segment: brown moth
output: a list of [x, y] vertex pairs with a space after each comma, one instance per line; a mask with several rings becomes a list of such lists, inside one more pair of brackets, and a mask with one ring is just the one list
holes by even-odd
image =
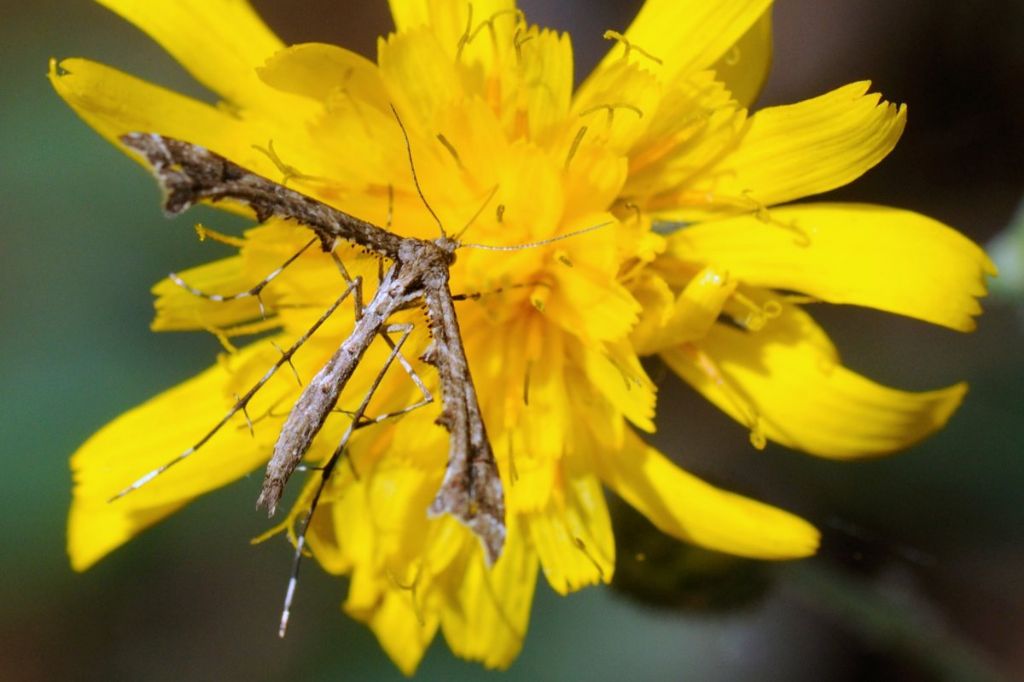
[[[288, 479], [299, 465], [375, 336], [382, 334], [392, 347], [391, 362], [399, 350], [386, 333], [401, 330], [387, 321], [395, 312], [421, 304], [426, 308], [432, 341], [422, 359], [438, 369], [443, 409], [437, 423], [449, 430], [449, 457], [442, 484], [428, 511], [431, 516], [449, 514], [464, 524], [480, 539], [489, 565], [500, 557], [506, 536], [504, 492], [467, 363], [449, 283], [449, 270], [460, 242], [445, 235], [433, 241], [402, 237], [259, 176], [200, 146], [154, 134], [134, 133], [123, 136], [120, 141], [147, 160], [165, 193], [164, 209], [170, 215], [178, 214], [200, 201], [234, 200], [250, 206], [260, 222], [275, 217], [292, 220], [312, 229], [325, 252], [331, 252], [340, 239], [354, 243], [391, 262], [373, 298], [363, 307], [357, 306], [357, 319], [352, 332], [301, 393], [283, 425], [267, 468], [257, 504], [273, 515]], [[248, 392], [214, 430], [178, 458], [139, 479], [116, 497], [137, 489], [197, 449], [251, 397], [327, 317], [350, 291], [352, 286], [282, 358], [261, 382]], [[322, 482], [305, 519], [307, 527], [326, 480], [342, 455], [349, 433], [360, 425], [368, 395], [342, 443], [322, 469]], [[298, 569], [293, 574], [282, 624], [283, 631]], [[431, 398], [424, 386], [412, 375], [429, 403]], [[302, 530], [299, 551], [306, 537]]]

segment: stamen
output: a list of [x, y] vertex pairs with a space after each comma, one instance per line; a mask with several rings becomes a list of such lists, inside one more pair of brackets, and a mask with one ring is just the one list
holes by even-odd
[[441, 144], [443, 145], [453, 158], [460, 170], [465, 170], [459, 154], [454, 146], [442, 133], [438, 133], [436, 137]]
[[761, 305], [738, 291], [732, 293], [732, 299], [748, 310], [748, 314], [742, 319], [736, 321], [750, 331], [761, 331], [769, 321], [777, 318], [783, 313], [782, 304], [775, 300], [770, 300]]
[[211, 326], [204, 326], [204, 330], [213, 335], [227, 353], [234, 355], [238, 352], [238, 348], [231, 343], [227, 334], [222, 329]]
[[756, 407], [740, 390], [731, 384], [713, 359], [705, 352], [693, 344], [688, 344], [682, 349], [688, 354], [705, 376], [718, 386], [737, 412], [746, 423], [750, 431], [749, 438], [752, 445], [759, 450], [763, 450], [767, 443], [762, 417]]
[[462, 35], [459, 39], [457, 45], [456, 62], [460, 62], [464, 48], [470, 42], [471, 38], [473, 11], [473, 6], [471, 2], [467, 6], [467, 15], [466, 26]]
[[529, 405], [530, 384], [533, 361], [528, 359], [524, 373], [523, 392], [523, 398], [522, 396], [524, 407]]
[[534, 39], [536, 35], [532, 33], [524, 33], [521, 29], [517, 27], [513, 36], [513, 45], [516, 53], [517, 63], [518, 64], [522, 62], [522, 45]]
[[260, 534], [250, 540], [250, 544], [253, 545], [261, 544], [267, 540], [285, 531], [290, 523], [290, 519], [286, 519]]
[[624, 209], [630, 210], [634, 212], [634, 219], [637, 225], [641, 224], [643, 219], [643, 212], [640, 206], [635, 203], [631, 201], [628, 201], [623, 204]]
[[228, 235], [208, 228], [200, 223], [195, 223], [194, 229], [200, 242], [204, 241], [208, 238], [214, 241], [238, 248], [244, 247], [246, 243], [245, 239]]
[[413, 610], [419, 625], [423, 626], [426, 622], [423, 614], [421, 605], [417, 602], [417, 590], [420, 583], [424, 562], [421, 560], [417, 565], [417, 569], [412, 582], [407, 585], [399, 581], [389, 567], [386, 568], [386, 573], [394, 585], [400, 590], [409, 592]]
[[624, 46], [624, 51], [623, 60], [628, 60], [630, 53], [634, 50], [639, 54], [654, 62], [659, 65], [663, 64], [662, 60], [636, 45], [631, 43], [623, 34], [613, 30], [606, 30], [602, 37], [607, 40], [613, 40]]
[[467, 26], [457, 45], [456, 62], [461, 61], [464, 48], [472, 42], [486, 26], [489, 31], [493, 48], [497, 51], [497, 33], [494, 24], [497, 18], [511, 14], [515, 16], [515, 26], [526, 22], [525, 15], [522, 10], [514, 8], [505, 9], [496, 11], [488, 18], [471, 30], [473, 6], [469, 3], [468, 7]]
[[531, 305], [539, 312], [544, 313], [547, 301], [549, 299], [551, 291], [550, 287], [544, 287], [538, 286], [532, 290], [529, 297]]
[[394, 187], [390, 182], [387, 187], [388, 191], [388, 203], [386, 217], [385, 228], [391, 232], [394, 214]]
[[514, 439], [511, 430], [508, 433], [508, 450], [509, 472], [509, 477], [510, 481], [513, 485], [518, 481], [519, 475], [515, 462]]
[[749, 191], [745, 191], [742, 196], [755, 208], [755, 217], [761, 222], [778, 227], [791, 232], [798, 236], [793, 242], [799, 246], [805, 247], [811, 244], [810, 236], [798, 226], [795, 219], [787, 223], [773, 217], [767, 205], [753, 197]]
[[587, 559], [589, 559], [597, 571], [600, 582], [605, 582], [605, 576], [604, 569], [594, 556], [590, 552], [584, 541], [578, 537], [574, 537], [573, 542], [576, 548], [582, 552]]
[[282, 175], [281, 185], [287, 187], [289, 181], [293, 179], [304, 181], [325, 181], [326, 179], [302, 173], [295, 167], [285, 163], [279, 156], [274, 148], [273, 140], [269, 140], [266, 148], [256, 145], [251, 145], [252, 148], [268, 157]]
[[798, 225], [796, 219], [786, 222], [775, 218], [766, 204], [752, 196], [751, 190], [744, 190], [740, 196], [734, 196], [710, 192], [699, 194], [684, 192], [672, 196], [673, 205], [692, 203], [697, 203], [710, 207], [718, 207], [731, 208], [752, 212], [755, 218], [762, 223], [783, 229], [796, 235], [793, 243], [798, 246], [807, 247], [812, 243], [810, 235]]
[[496, 219], [499, 224], [503, 222], [504, 214], [505, 216], [506, 206], [503, 204], [499, 204], [496, 209]]
[[601, 104], [595, 105], [581, 112], [578, 116], [583, 117], [604, 109], [607, 113], [607, 125], [610, 126], [614, 123], [614, 112], [618, 109], [623, 109], [631, 111], [637, 115], [641, 120], [644, 116], [643, 111], [637, 106], [627, 103], [616, 103], [612, 104]]
[[581, 143], [588, 129], [587, 126], [582, 126], [576, 134], [570, 148], [564, 163], [564, 169], [567, 170]]

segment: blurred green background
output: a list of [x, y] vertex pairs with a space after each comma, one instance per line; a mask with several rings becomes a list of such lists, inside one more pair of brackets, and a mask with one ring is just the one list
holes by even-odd
[[[190, 226], [199, 219], [221, 229], [238, 229], [239, 223], [212, 212], [165, 221], [153, 181], [81, 123], [52, 92], [45, 78], [48, 57], [88, 56], [181, 90], [204, 96], [177, 65], [132, 27], [87, 0], [0, 1], [0, 230], [0, 296], [3, 442], [0, 485], [0, 680], [401, 679], [366, 629], [339, 613], [346, 585], [307, 565], [287, 640], [278, 641], [275, 628], [291, 555], [280, 542], [248, 545], [266, 524], [253, 507], [258, 475], [206, 497], [79, 576], [69, 569], [64, 552], [64, 523], [71, 489], [66, 456], [92, 432], [116, 414], [208, 365], [218, 348], [210, 337], [150, 334], [150, 286], [167, 273], [219, 256], [215, 247], [197, 243]], [[801, 512], [825, 531], [825, 546], [819, 558], [791, 566], [760, 566], [693, 552], [660, 537], [627, 510], [618, 509], [621, 584], [560, 598], [541, 586], [522, 655], [503, 679], [700, 680], [1014, 679], [1024, 677], [1024, 374], [1022, 292], [1009, 287], [1001, 300], [988, 300], [978, 333], [963, 336], [869, 311], [815, 308], [851, 366], [886, 383], [923, 390], [967, 378], [973, 389], [946, 431], [914, 450], [884, 461], [840, 465], [772, 448], [753, 452], [743, 430], [667, 378], [661, 386], [659, 444], [695, 474]], [[890, 99], [910, 103], [909, 128], [889, 160], [834, 198], [891, 204], [919, 210], [952, 224], [983, 243], [1010, 224], [1024, 187], [1024, 9], [1020, 0], [938, 3], [927, 0], [781, 0], [776, 9], [776, 64], [761, 104], [792, 102], [865, 77]], [[253, 0], [286, 42], [328, 41], [373, 54], [375, 37], [391, 28], [384, 2]], [[521, 2], [531, 21], [573, 31], [578, 73], [585, 74], [605, 48], [601, 32], [626, 26], [638, 3], [588, 0], [551, 3]], [[452, 657], [439, 639], [420, 668], [421, 679], [498, 677]], [[1024, 227], [1003, 248], [1024, 255]]]

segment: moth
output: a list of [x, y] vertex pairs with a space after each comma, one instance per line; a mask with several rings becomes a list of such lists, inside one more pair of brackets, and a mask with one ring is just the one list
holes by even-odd
[[[494, 454], [489, 441], [467, 361], [449, 283], [449, 270], [460, 242], [446, 235], [429, 240], [402, 237], [260, 176], [200, 146], [155, 134], [131, 133], [120, 140], [148, 162], [165, 193], [164, 210], [174, 216], [201, 201], [233, 200], [250, 206], [260, 222], [275, 217], [292, 220], [311, 229], [325, 252], [332, 252], [340, 239], [356, 244], [390, 261], [373, 298], [359, 311], [353, 330], [302, 392], [285, 421], [268, 464], [257, 504], [273, 515], [288, 480], [312, 444], [375, 336], [384, 335], [393, 349], [389, 362], [397, 355], [397, 347], [386, 334], [394, 329], [387, 323], [394, 313], [420, 304], [426, 309], [431, 342], [421, 359], [437, 368], [443, 409], [436, 422], [449, 431], [449, 456], [442, 483], [427, 513], [434, 517], [449, 514], [468, 527], [480, 539], [489, 565], [499, 558], [506, 536], [504, 494]], [[343, 451], [343, 444], [362, 416], [366, 398], [346, 437], [322, 470], [324, 476], [312, 506]], [[139, 479], [116, 497], [138, 488], [201, 446], [206, 437], [184, 454]], [[310, 335], [340, 303], [339, 299], [300, 342]], [[242, 399], [246, 400], [269, 379], [269, 374]], [[272, 371], [290, 359], [294, 345]], [[312, 514], [312, 507], [306, 518], [306, 527]]]

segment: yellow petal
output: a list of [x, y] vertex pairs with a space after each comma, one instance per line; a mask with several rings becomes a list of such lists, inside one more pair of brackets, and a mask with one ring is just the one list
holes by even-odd
[[771, 7], [747, 31], [711, 68], [717, 78], [724, 83], [740, 106], [749, 107], [754, 103], [761, 91], [768, 76], [772, 60], [772, 32]]
[[[536, 286], [530, 300], [546, 317], [569, 333], [588, 341], [618, 341], [626, 336], [639, 317], [639, 306], [628, 290], [617, 281], [618, 267], [614, 229], [616, 224], [580, 237], [564, 249], [553, 249], [554, 262], [547, 272], [553, 281], [550, 287]], [[589, 227], [607, 222], [611, 216], [592, 216], [576, 220], [576, 225], [568, 226], [567, 231]]]
[[647, 355], [664, 344], [659, 335], [672, 318], [676, 299], [675, 294], [664, 279], [648, 269], [641, 273], [631, 286], [630, 291], [641, 307], [641, 314], [636, 325], [630, 333], [630, 341], [638, 355]]
[[655, 409], [655, 387], [644, 371], [629, 344], [620, 344], [598, 348], [587, 344], [580, 344], [572, 355], [583, 369], [592, 391], [596, 391], [617, 412], [623, 415], [639, 428], [650, 433], [655, 430], [653, 420]]
[[366, 622], [374, 633], [382, 647], [403, 674], [410, 676], [414, 674], [427, 648], [435, 636], [439, 622], [438, 613], [418, 607], [414, 601], [415, 593], [397, 588], [385, 592], [378, 606]]
[[431, 137], [441, 115], [453, 101], [462, 96], [457, 70], [449, 54], [445, 50], [438, 35], [425, 28], [419, 28], [414, 30], [392, 35], [378, 41], [378, 63], [381, 76], [391, 99], [407, 127], [428, 131]]
[[49, 77], [55, 89], [84, 120], [106, 138], [121, 147], [119, 136], [131, 132], [156, 132], [205, 146], [258, 172], [272, 173], [274, 168], [267, 158], [251, 148], [252, 140], [266, 140], [264, 135], [252, 136], [240, 120], [219, 109], [151, 84], [106, 66], [83, 59], [66, 59], [57, 64], [51, 60]]
[[[646, 211], [663, 205], [666, 201], [661, 195], [667, 193], [670, 198], [702, 176], [704, 171], [732, 151], [748, 124], [747, 113], [733, 101], [731, 93], [716, 79], [713, 72], [700, 72], [683, 81], [678, 81], [665, 89], [656, 109], [648, 118], [646, 128], [629, 153], [629, 177], [622, 195], [635, 198], [636, 203]], [[653, 205], [649, 200], [652, 196], [658, 200]], [[677, 208], [678, 200], [668, 208]]]
[[691, 279], [667, 311], [659, 326], [653, 321], [648, 321], [636, 351], [641, 355], [654, 353], [664, 348], [690, 341], [701, 339], [717, 320], [730, 296], [735, 292], [738, 282], [723, 269], [708, 265]]
[[605, 483], [664, 532], [703, 547], [736, 555], [762, 559], [787, 559], [808, 556], [817, 551], [819, 533], [808, 523], [789, 513], [754, 500], [718, 489], [681, 470], [656, 450], [643, 443], [635, 434], [628, 433], [622, 451], [614, 452], [595, 449], [594, 460]]
[[608, 67], [626, 55], [658, 73], [665, 83], [711, 66], [726, 53], [764, 13], [772, 0], [720, 0], [714, 3], [701, 0], [647, 0], [624, 35], [629, 44], [639, 49], [628, 49], [622, 45], [612, 48], [599, 65], [598, 70]]
[[558, 271], [557, 285], [544, 305], [544, 312], [567, 331], [577, 333], [581, 338], [597, 341], [607, 340], [612, 341], [621, 339], [629, 332], [638, 317], [639, 307], [627, 290], [617, 282], [609, 281], [606, 274], [575, 266]]
[[[506, 111], [517, 119], [525, 115], [529, 139], [541, 145], [549, 143], [553, 132], [563, 125], [570, 106], [573, 86], [573, 52], [568, 34], [560, 34], [554, 31], [531, 27], [520, 40], [519, 57], [516, 72], [518, 79], [514, 93], [518, 100], [518, 107], [502, 107]], [[508, 139], [520, 138], [521, 131], [509, 125]]]
[[985, 295], [984, 274], [994, 275], [996, 269], [981, 249], [958, 232], [932, 219], [910, 211], [860, 204], [806, 204], [769, 210], [770, 224], [750, 215], [704, 223], [679, 231], [670, 238], [670, 256], [689, 263], [712, 262], [746, 284], [801, 292], [827, 302], [862, 305], [909, 316], [964, 331], [975, 328], [973, 317], [981, 312], [976, 297]]
[[614, 570], [615, 552], [610, 520], [599, 479], [589, 474], [578, 476], [566, 474], [564, 493], [545, 510], [526, 516], [526, 524], [546, 578], [553, 589], [563, 595], [589, 585], [610, 581]]
[[318, 43], [308, 43], [288, 47], [276, 53], [257, 71], [261, 80], [276, 89], [320, 101], [326, 101], [335, 91], [343, 91], [346, 95], [367, 103], [383, 111], [388, 111], [388, 99], [375, 64], [358, 54], [337, 46]]
[[[127, 412], [104, 427], [79, 448], [71, 458], [74, 486], [68, 531], [68, 549], [74, 569], [84, 570], [121, 544], [197, 496], [231, 482], [265, 462], [276, 433], [256, 423], [256, 438], [251, 437], [243, 415], [239, 413], [197, 452], [138, 489], [115, 501], [109, 499], [146, 473], [167, 462], [193, 444], [223, 416], [235, 400], [225, 388], [232, 376], [224, 366], [218, 365]], [[262, 344], [242, 351], [238, 358], [240, 362], [250, 361], [267, 352]], [[254, 416], [267, 406], [252, 407]]]
[[[906, 108], [882, 101], [879, 94], [866, 94], [871, 83], [859, 82], [842, 87], [824, 95], [797, 104], [764, 109], [751, 116], [749, 127], [735, 143], [735, 150], [699, 176], [687, 189], [690, 202], [710, 201], [714, 207], [734, 212], [737, 208], [749, 211], [824, 192], [848, 184], [878, 163], [894, 148], [905, 126]], [[672, 217], [683, 219], [699, 216], [707, 209], [680, 207]]]
[[754, 430], [754, 439], [766, 438], [816, 455], [842, 459], [881, 455], [909, 446], [942, 427], [961, 401], [967, 387], [962, 383], [943, 389], [919, 393], [905, 392], [880, 385], [839, 365], [833, 349], [821, 343], [821, 329], [806, 329], [811, 323], [807, 316], [783, 313], [756, 332], [743, 331], [718, 323], [698, 345], [680, 347], [661, 354], [672, 369], [726, 413]]
[[638, 64], [618, 61], [594, 73], [574, 99], [572, 113], [578, 118], [578, 126], [587, 126], [587, 136], [617, 154], [625, 153], [635, 141], [648, 127], [652, 117], [658, 109], [662, 94], [662, 85], [652, 73]]
[[102, 4], [137, 26], [155, 40], [202, 83], [236, 105], [251, 106], [269, 101], [267, 88], [258, 81], [255, 69], [284, 45], [266, 26], [245, 0], [97, 0]]
[[463, 658], [480, 661], [489, 668], [505, 668], [512, 662], [522, 646], [527, 628], [537, 574], [537, 556], [526, 540], [526, 532], [513, 516], [509, 521], [509, 530], [503, 554], [491, 570], [485, 567], [482, 555], [477, 546], [461, 569], [449, 571], [449, 589], [454, 591], [455, 602], [442, 612], [442, 627], [445, 638], [454, 653]]

